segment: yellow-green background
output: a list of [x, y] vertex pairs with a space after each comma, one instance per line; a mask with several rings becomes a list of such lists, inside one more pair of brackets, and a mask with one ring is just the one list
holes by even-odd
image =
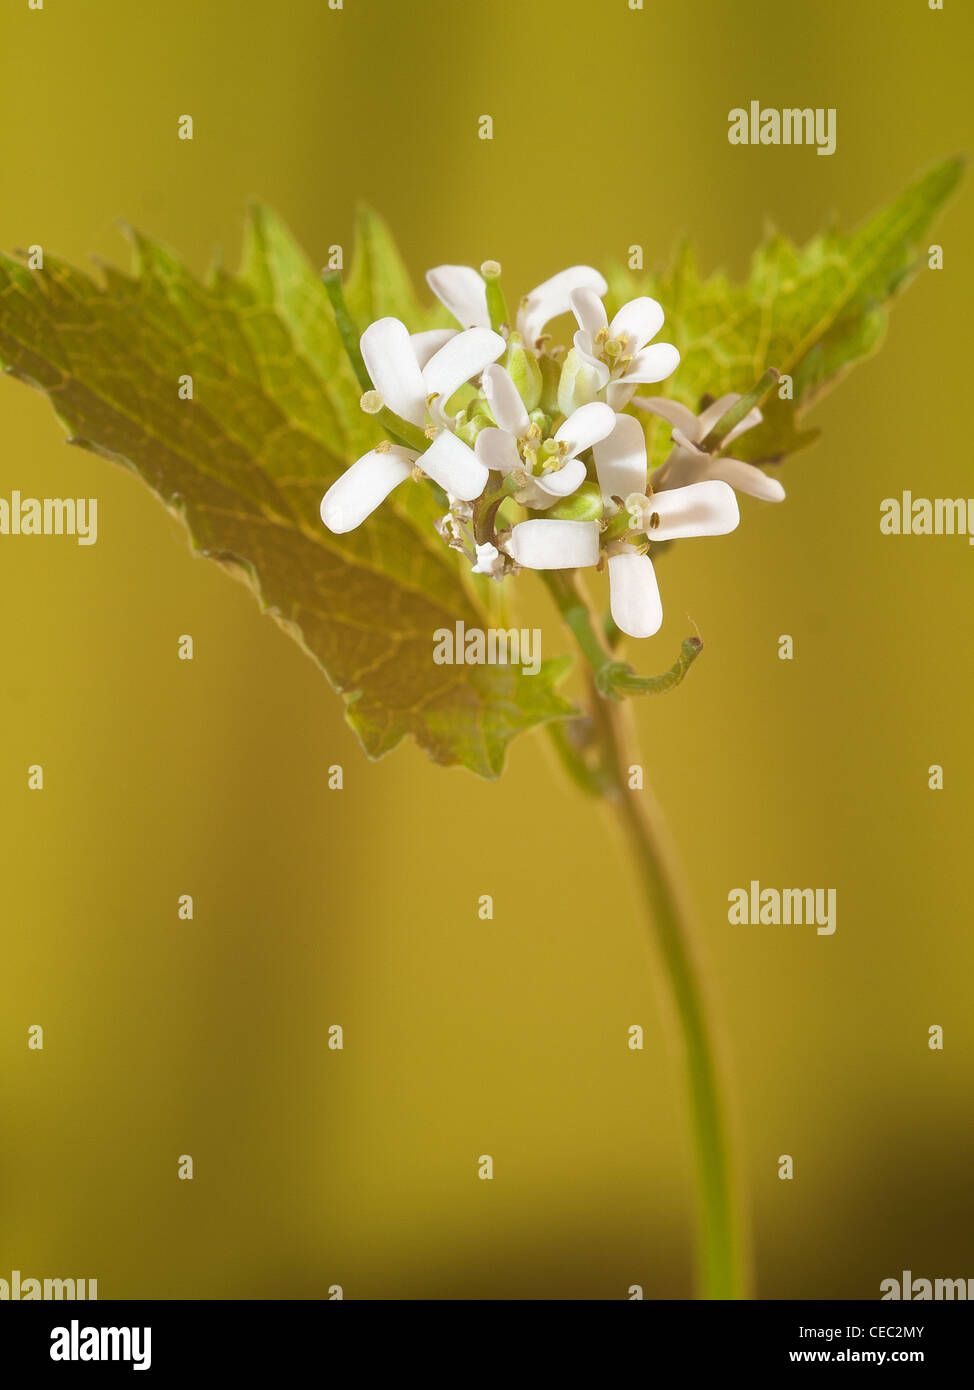
[[[240, 585], [189, 553], [183, 533], [134, 476], [69, 448], [42, 397], [7, 382], [0, 387], [0, 494], [98, 495], [101, 537], [89, 550], [62, 539], [0, 539], [3, 947], [0, 1001], [0, 1271], [98, 1277], [102, 1297], [323, 1297], [336, 1282], [353, 1298], [621, 1298], [635, 1282], [652, 1298], [691, 1291], [689, 1164], [683, 1104], [635, 905], [605, 824], [562, 780], [540, 735], [517, 742], [498, 785], [429, 765], [411, 744], [370, 765], [322, 676]], [[887, 346], [814, 412], [823, 439], [785, 467], [786, 504], [749, 503], [733, 539], [683, 545], [665, 560], [663, 633], [634, 654], [645, 672], [668, 666], [693, 617], [708, 648], [681, 691], [639, 709], [645, 754], [691, 877], [735, 1076], [735, 1111], [762, 1298], [875, 1296], [887, 1275], [974, 1276], [971, 1182], [971, 577], [974, 553], [963, 539], [891, 539], [878, 534], [879, 501], [889, 494], [972, 495], [969, 439], [972, 204], [966, 191], [940, 227], [947, 268], [922, 275], [895, 311]], [[391, 221], [411, 268], [496, 256], [514, 293], [573, 261], [604, 263], [639, 241], [652, 262], [688, 232], [704, 265], [741, 273], [767, 218], [802, 240], [833, 213], [850, 226], [941, 155], [970, 147], [970, 8], [955, 0], [933, 14], [924, 0], [782, 0], [779, 4], [602, 0], [350, 0], [336, 13], [322, 0], [47, 0], [42, 13], [2, 0], [0, 246], [41, 244], [74, 261], [127, 258], [119, 219], [174, 245], [200, 272], [217, 244], [234, 260], [248, 196], [274, 204], [317, 262], [350, 239], [355, 203], [364, 197]], [[756, 97], [766, 106], [837, 106], [838, 150], [736, 148], [726, 143], [727, 111]], [[727, 925], [726, 892], [751, 880], [838, 889], [838, 931]], [[556, 620], [540, 603], [547, 649], [560, 649]], [[196, 921], [177, 922], [176, 898], [191, 892]], [[182, 632], [197, 642], [192, 665], [174, 658]], [[195, 1181], [176, 1181], [179, 1154], [195, 1156]], [[44, 793], [25, 789], [32, 762], [45, 765]], [[644, 1052], [625, 1049], [629, 1024], [646, 1028]], [[777, 660], [778, 634], [794, 635], [795, 662]], [[479, 1154], [495, 1156], [495, 1181], [476, 1180]], [[495, 920], [477, 921], [477, 896], [494, 894]], [[344, 764], [345, 791], [327, 791], [327, 768]], [[47, 1031], [43, 1054], [25, 1048], [32, 1023]], [[194, 143], [175, 139], [181, 114], [195, 117]], [[795, 1156], [795, 1181], [777, 1180], [780, 1153]], [[926, 789], [932, 762], [945, 765], [945, 790]], [[334, 1022], [347, 1033], [343, 1054], [325, 1047]], [[945, 1027], [942, 1054], [925, 1045], [931, 1023]], [[494, 116], [493, 143], [475, 138], [482, 113]]]

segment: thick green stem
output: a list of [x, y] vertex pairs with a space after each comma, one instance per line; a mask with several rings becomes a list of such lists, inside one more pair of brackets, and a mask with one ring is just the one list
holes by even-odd
[[699, 1195], [697, 1281], [699, 1297], [710, 1299], [740, 1299], [748, 1297], [747, 1272], [731, 1167], [722, 1084], [690, 904], [660, 807], [644, 780], [640, 790], [629, 788], [629, 768], [641, 762], [637, 751], [630, 702], [604, 698], [597, 682], [600, 663], [610, 659], [578, 589], [565, 584], [549, 586], [591, 667], [586, 738], [577, 747], [566, 729], [554, 743], [577, 784], [604, 803], [620, 828], [645, 899], [650, 937], [662, 964], [673, 1008], [689, 1099], [692, 1142]]

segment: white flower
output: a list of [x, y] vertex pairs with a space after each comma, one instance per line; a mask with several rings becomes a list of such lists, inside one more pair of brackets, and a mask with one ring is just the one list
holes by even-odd
[[[688, 537], [726, 534], [738, 526], [739, 511], [733, 489], [722, 481], [710, 480], [647, 494], [647, 460], [643, 428], [633, 416], [617, 415], [612, 433], [595, 443], [593, 451], [600, 489], [607, 504], [623, 499], [636, 529], [643, 531], [655, 542]], [[623, 539], [610, 542], [606, 549], [610, 589], [610, 611], [617, 626], [629, 636], [641, 638], [653, 635], [662, 623], [662, 604], [651, 557]], [[600, 528], [597, 522], [577, 522], [538, 518], [514, 526], [508, 550], [521, 567], [537, 569], [573, 568], [596, 565], [600, 557]]]
[[462, 384], [476, 377], [505, 350], [504, 340], [497, 334], [480, 327], [433, 340], [427, 333], [411, 338], [404, 324], [391, 316], [372, 323], [360, 337], [363, 359], [376, 390], [388, 408], [416, 427], [425, 428], [428, 412], [438, 431], [424, 452], [385, 443], [361, 457], [335, 482], [322, 499], [320, 511], [324, 524], [335, 533], [347, 532], [362, 523], [401, 481], [409, 477], [418, 459], [423, 470], [451, 496], [468, 501], [481, 495], [489, 474], [472, 449], [451, 432], [443, 407]]
[[[732, 458], [711, 456], [698, 447], [710, 430], [725, 413], [742, 398], [740, 394], [730, 393], [716, 400], [698, 416], [677, 401], [656, 397], [637, 397], [632, 403], [665, 418], [674, 428], [672, 436], [675, 446], [665, 462], [654, 474], [654, 486], [664, 485], [669, 488], [705, 479], [722, 480], [740, 492], [768, 501], [782, 501], [786, 492], [778, 480], [767, 475], [754, 465]], [[759, 409], [753, 408], [725, 437], [723, 444], [727, 444], [749, 429], [760, 423], [763, 417]]]
[[[548, 322], [569, 310], [573, 291], [586, 288], [598, 295], [606, 292], [608, 286], [603, 276], [594, 268], [582, 265], [569, 268], [548, 279], [525, 296], [518, 308], [515, 327], [526, 345], [535, 351]], [[472, 267], [459, 265], [441, 265], [430, 270], [426, 277], [431, 290], [463, 328], [490, 327], [486, 282], [482, 275]]]
[[559, 392], [559, 401], [564, 411], [568, 402], [591, 398], [605, 390], [605, 401], [615, 410], [622, 410], [632, 397], [637, 385], [662, 381], [672, 374], [679, 364], [680, 354], [673, 345], [665, 343], [651, 344], [664, 322], [663, 310], [655, 300], [644, 296], [631, 300], [622, 306], [610, 323], [600, 296], [587, 286], [572, 291], [571, 306], [579, 325], [573, 341], [574, 347], [567, 357]]
[[519, 470], [526, 476], [515, 498], [523, 505], [535, 510], [544, 510], [577, 490], [586, 477], [586, 468], [579, 455], [612, 432], [616, 417], [607, 405], [597, 402], [585, 405], [570, 415], [549, 439], [543, 439], [540, 428], [531, 422], [526, 408], [509, 373], [495, 362], [484, 370], [482, 386], [496, 424], [480, 430], [475, 441], [475, 456], [489, 469], [505, 475]]

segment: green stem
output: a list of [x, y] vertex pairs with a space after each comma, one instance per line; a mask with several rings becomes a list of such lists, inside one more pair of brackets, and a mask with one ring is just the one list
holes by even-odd
[[742, 1233], [737, 1211], [720, 1071], [690, 903], [660, 807], [649, 788], [629, 789], [629, 768], [640, 761], [635, 741], [630, 702], [607, 699], [599, 693], [590, 650], [596, 629], [579, 616], [577, 602], [559, 606], [594, 671], [589, 678], [588, 726], [584, 759], [564, 729], [555, 743], [576, 783], [600, 799], [620, 827], [644, 896], [651, 939], [661, 959], [675, 1015], [689, 1099], [692, 1140], [698, 1188], [698, 1294], [705, 1299], [740, 1299], [748, 1297]]
[[721, 1078], [691, 910], [661, 809], [649, 786], [635, 792], [628, 787], [628, 768], [640, 759], [631, 735], [632, 711], [628, 703], [608, 702], [593, 693], [592, 708], [605, 770], [612, 780], [603, 798], [622, 830], [645, 897], [650, 934], [662, 960], [676, 1016], [690, 1104], [690, 1120], [698, 1186], [698, 1295], [706, 1299], [742, 1299], [748, 1296], [740, 1226], [737, 1216]]
[[684, 639], [679, 657], [669, 670], [657, 676], [648, 677], [637, 674], [629, 664], [615, 659], [612, 654], [614, 625], [599, 624], [578, 584], [575, 571], [548, 571], [541, 574], [557, 605], [562, 617], [573, 633], [580, 649], [591, 669], [597, 691], [605, 698], [620, 699], [628, 696], [664, 693], [680, 683], [693, 662], [703, 649], [703, 642], [696, 636]]

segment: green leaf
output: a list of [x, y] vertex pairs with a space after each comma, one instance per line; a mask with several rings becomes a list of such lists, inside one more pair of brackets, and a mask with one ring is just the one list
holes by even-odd
[[[638, 278], [618, 267], [610, 276], [610, 296], [614, 307], [637, 294], [649, 294], [661, 301], [667, 316], [666, 336], [682, 351], [679, 370], [663, 389], [696, 411], [703, 396], [748, 391], [770, 366], [793, 378], [794, 400], [782, 400], [774, 389], [762, 407], [764, 423], [736, 440], [733, 452], [752, 461], [777, 461], [814, 440], [819, 431], [803, 429], [802, 414], [855, 363], [877, 351], [885, 334], [889, 304], [925, 262], [926, 232], [961, 180], [965, 161], [954, 157], [931, 169], [895, 201], [848, 235], [829, 229], [799, 249], [781, 235], [772, 235], [754, 254], [748, 282], [734, 285], [722, 272], [702, 279], [689, 247], [683, 246], [663, 274]], [[669, 428], [653, 425], [653, 462], [659, 462], [669, 449]]]
[[[535, 725], [574, 713], [554, 689], [567, 661], [546, 662], [534, 677], [517, 667], [437, 665], [432, 660], [434, 630], [462, 621], [469, 627], [487, 625], [475, 591], [431, 528], [432, 499], [400, 498], [347, 536], [335, 537], [319, 521], [319, 498], [344, 467], [378, 440], [374, 424], [357, 407], [361, 389], [348, 365], [321, 280], [276, 216], [257, 206], [247, 222], [240, 273], [234, 277], [217, 268], [201, 283], [169, 252], [135, 234], [135, 274], [105, 268], [103, 285], [47, 255], [41, 272], [0, 255], [0, 360], [9, 372], [46, 393], [74, 443], [131, 468], [184, 520], [195, 548], [249, 582], [261, 603], [315, 659], [347, 701], [347, 716], [370, 756], [381, 756], [410, 733], [437, 763], [463, 765], [488, 778], [500, 774], [509, 740]], [[381, 221], [367, 211], [361, 217], [349, 298], [362, 319], [395, 312], [419, 327], [410, 284]], [[194, 400], [179, 400], [178, 379], [192, 375]]]

